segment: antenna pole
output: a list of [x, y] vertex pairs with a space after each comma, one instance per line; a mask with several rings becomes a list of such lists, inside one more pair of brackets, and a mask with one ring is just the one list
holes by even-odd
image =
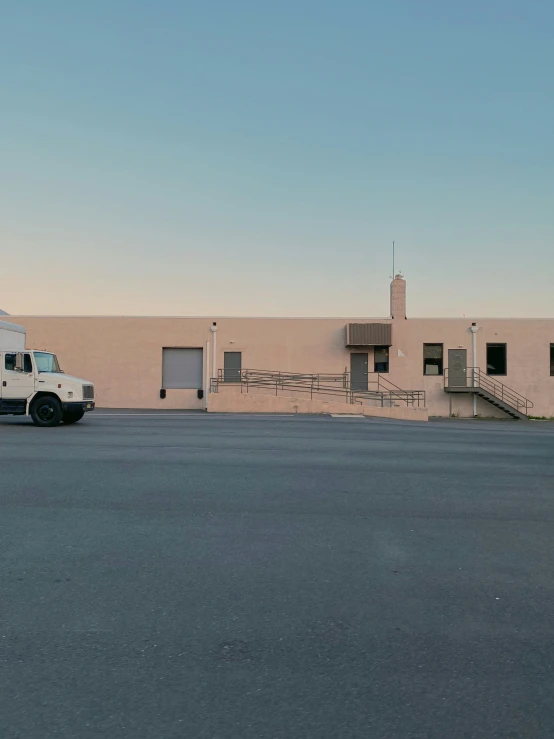
[[395, 243], [393, 240], [392, 245], [392, 278], [394, 281], [395, 277]]

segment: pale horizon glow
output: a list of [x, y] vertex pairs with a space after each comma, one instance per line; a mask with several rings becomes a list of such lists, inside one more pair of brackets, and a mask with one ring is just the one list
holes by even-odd
[[396, 266], [408, 279], [408, 317], [554, 317], [554, 151], [553, 4], [542, 0], [469, 0], [461, 5], [430, 1], [396, 4], [364, 0], [286, 0], [270, 5], [249, 0], [193, 2], [130, 0], [98, 0], [93, 4], [31, 0], [3, 8], [0, 221], [1, 284], [0, 308], [12, 315], [388, 316], [392, 239], [397, 245]]

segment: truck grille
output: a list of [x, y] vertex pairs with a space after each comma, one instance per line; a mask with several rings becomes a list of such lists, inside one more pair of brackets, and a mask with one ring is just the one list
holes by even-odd
[[94, 386], [92, 385], [84, 385], [83, 388], [83, 400], [93, 400], [94, 398]]

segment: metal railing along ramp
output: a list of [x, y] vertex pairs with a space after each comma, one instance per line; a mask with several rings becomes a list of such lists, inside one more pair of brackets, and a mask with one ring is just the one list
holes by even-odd
[[532, 402], [516, 391], [481, 371], [478, 367], [447, 368], [444, 373], [445, 391], [449, 393], [455, 393], [474, 394], [482, 398], [494, 406], [502, 410], [513, 418], [523, 420], [528, 420], [529, 411], [535, 406]]
[[403, 390], [379, 373], [370, 374], [366, 389], [360, 389], [356, 381], [352, 383], [350, 373], [332, 374], [311, 374], [252, 369], [234, 370], [220, 370], [216, 378], [211, 378], [211, 392], [218, 392], [221, 386], [240, 385], [240, 391], [248, 393], [251, 388], [261, 389], [276, 395], [298, 394], [307, 394], [311, 399], [315, 397], [329, 396], [340, 402], [362, 404], [370, 404], [383, 407], [402, 405], [417, 407], [425, 407], [425, 392], [420, 390]]

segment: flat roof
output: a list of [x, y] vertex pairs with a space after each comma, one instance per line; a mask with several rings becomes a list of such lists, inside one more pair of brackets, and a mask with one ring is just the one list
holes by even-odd
[[[30, 318], [35, 319], [144, 319], [152, 320], [161, 319], [183, 320], [204, 320], [208, 321], [231, 320], [283, 320], [290, 321], [301, 320], [305, 321], [338, 320], [349, 322], [367, 322], [376, 321], [383, 322], [400, 321], [405, 320], [400, 318], [394, 319], [389, 316], [372, 317], [368, 316], [282, 316], [214, 315], [210, 316], [200, 315], [174, 315], [116, 314], [19, 314], [13, 318], [20, 319]], [[468, 316], [410, 316], [405, 319], [408, 323], [412, 321], [468, 321], [472, 322], [483, 321], [554, 321], [554, 316]]]
[[11, 331], [24, 334], [26, 333], [26, 329], [22, 326], [4, 321], [0, 321], [0, 329], [8, 330]]

